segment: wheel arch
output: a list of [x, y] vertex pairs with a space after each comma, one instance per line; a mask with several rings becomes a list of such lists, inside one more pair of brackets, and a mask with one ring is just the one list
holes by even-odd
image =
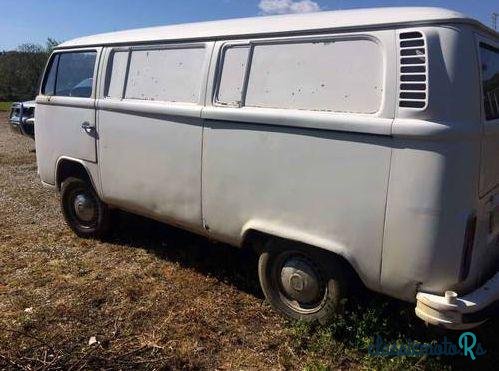
[[56, 181], [56, 189], [60, 192], [62, 183], [69, 177], [75, 177], [83, 179], [89, 182], [97, 193], [100, 195], [99, 189], [96, 185], [92, 173], [84, 161], [77, 159], [69, 157], [63, 156], [58, 159], [56, 165], [55, 179]]
[[251, 249], [258, 253], [262, 252], [268, 239], [273, 239], [277, 238], [299, 243], [311, 248], [323, 250], [331, 253], [338, 258], [352, 277], [359, 280], [367, 287], [372, 287], [373, 279], [364, 275], [355, 259], [344, 246], [300, 231], [295, 229], [290, 229], [279, 227], [273, 227], [266, 223], [253, 223], [246, 224], [242, 232], [242, 248], [247, 249]]

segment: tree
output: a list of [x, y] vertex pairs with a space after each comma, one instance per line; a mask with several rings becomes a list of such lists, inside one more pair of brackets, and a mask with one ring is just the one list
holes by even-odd
[[48, 38], [45, 46], [29, 43], [23, 44], [13, 51], [0, 52], [0, 100], [28, 100], [34, 98], [38, 90], [40, 78], [47, 60], [54, 47], [59, 43], [53, 39]]
[[47, 53], [51, 53], [53, 50], [59, 43], [57, 40], [50, 38], [48, 38], [46, 42], [46, 45], [45, 50]]

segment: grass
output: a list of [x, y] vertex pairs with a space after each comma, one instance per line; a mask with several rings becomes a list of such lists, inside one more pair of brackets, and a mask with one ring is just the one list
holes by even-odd
[[[474, 331], [488, 354], [472, 362], [466, 357], [386, 357], [369, 355], [368, 349], [377, 336], [390, 343], [417, 341], [421, 343], [442, 342], [445, 336], [456, 343], [459, 334], [426, 327], [414, 314], [414, 306], [358, 289], [344, 305], [344, 311], [328, 324], [320, 326], [284, 320], [273, 312], [265, 302], [256, 277], [256, 257], [225, 245], [217, 244], [183, 231], [143, 218], [123, 213], [115, 214], [113, 235], [105, 241], [83, 240], [76, 237], [63, 223], [56, 195], [41, 186], [37, 174], [32, 140], [11, 134], [3, 113], [0, 117], [0, 283], [0, 369], [287, 369], [324, 370], [333, 368], [350, 369], [447, 369], [492, 368], [499, 363], [499, 322], [494, 320]], [[97, 343], [88, 344], [93, 336]]]
[[10, 111], [10, 110], [12, 103], [13, 102], [0, 102], [0, 112], [5, 112], [3, 111], [7, 112]]
[[413, 306], [409, 304], [400, 302], [381, 296], [367, 293], [347, 304], [345, 312], [339, 315], [327, 326], [314, 326], [304, 323], [298, 323], [292, 324], [293, 334], [296, 342], [296, 346], [302, 349], [307, 358], [307, 362], [304, 368], [312, 370], [338, 368], [344, 368], [352, 362], [362, 368], [373, 369], [420, 369], [437, 370], [468, 369], [472, 367], [480, 369], [493, 369], [499, 359], [499, 341], [495, 335], [499, 328], [499, 321], [493, 320], [480, 328], [472, 330], [487, 353], [473, 361], [469, 357], [457, 356], [419, 356], [415, 357], [407, 356], [388, 357], [380, 356], [371, 356], [368, 350], [378, 336], [386, 343], [395, 344], [404, 344], [416, 342], [422, 344], [433, 344], [442, 343], [446, 339], [457, 345], [460, 332], [445, 331], [437, 328], [423, 326], [415, 316]]

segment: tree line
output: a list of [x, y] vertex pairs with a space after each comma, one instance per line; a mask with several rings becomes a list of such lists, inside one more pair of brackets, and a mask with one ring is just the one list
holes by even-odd
[[37, 93], [41, 76], [48, 58], [51, 52], [58, 42], [49, 38], [45, 45], [29, 43], [20, 45], [16, 50], [8, 51], [0, 51], [0, 101], [21, 101], [33, 99]]

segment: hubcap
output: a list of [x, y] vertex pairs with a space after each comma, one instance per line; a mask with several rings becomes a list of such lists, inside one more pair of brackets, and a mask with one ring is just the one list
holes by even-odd
[[74, 208], [77, 218], [84, 222], [89, 222], [93, 220], [95, 216], [96, 211], [95, 209], [95, 205], [92, 199], [89, 195], [82, 193], [75, 196], [74, 203]]
[[311, 263], [300, 257], [292, 257], [285, 261], [282, 267], [280, 276], [281, 284], [285, 294], [291, 299], [303, 304], [307, 304], [317, 302], [320, 298], [322, 291], [319, 276], [315, 268]]

